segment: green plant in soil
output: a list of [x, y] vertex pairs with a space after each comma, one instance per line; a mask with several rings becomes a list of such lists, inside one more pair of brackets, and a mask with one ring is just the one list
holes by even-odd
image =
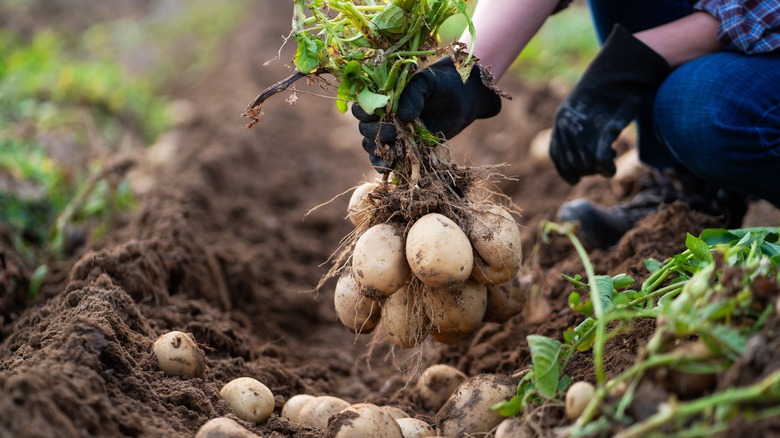
[[[528, 336], [533, 365], [520, 384], [516, 397], [493, 407], [504, 416], [514, 416], [549, 401], [561, 398], [571, 380], [561, 372], [575, 353], [592, 351], [596, 394], [568, 432], [573, 436], [590, 436], [617, 432], [616, 437], [643, 437], [665, 426], [665, 432], [685, 430], [687, 436], [702, 436], [724, 430], [737, 414], [761, 418], [777, 414], [777, 404], [780, 400], [780, 372], [767, 373], [751, 385], [714, 391], [714, 376], [731, 368], [745, 352], [751, 338], [763, 330], [769, 317], [776, 318], [774, 307], [780, 287], [780, 228], [758, 228], [734, 230], [710, 229], [698, 237], [688, 234], [686, 241], [687, 250], [662, 262], [646, 260], [650, 276], [635, 290], [634, 280], [624, 274], [614, 276], [596, 275], [586, 253], [569, 225], [547, 223], [544, 233], [555, 232], [568, 236], [583, 262], [587, 278], [564, 276], [576, 288], [569, 296], [569, 307], [586, 317], [582, 323], [563, 332], [563, 342], [543, 336]], [[614, 335], [630, 332], [631, 322], [639, 318], [653, 318], [656, 322], [656, 331], [632, 367], [607, 380], [604, 362], [604, 346]], [[658, 407], [654, 415], [637, 421], [628, 413], [640, 383], [651, 376], [658, 380], [662, 375], [668, 390], [675, 395]]]

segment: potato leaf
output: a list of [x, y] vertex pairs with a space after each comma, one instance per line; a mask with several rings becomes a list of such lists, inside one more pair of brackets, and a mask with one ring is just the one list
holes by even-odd
[[686, 233], [686, 246], [693, 254], [695, 258], [701, 261], [709, 263], [713, 261], [712, 253], [710, 248], [708, 244], [703, 240], [694, 236], [690, 233]]
[[547, 398], [551, 398], [555, 396], [558, 388], [560, 377], [560, 366], [558, 358], [562, 345], [559, 341], [545, 336], [535, 335], [528, 335], [527, 340], [531, 353], [534, 385], [541, 395]]
[[614, 293], [614, 285], [612, 277], [605, 275], [599, 275], [594, 277], [595, 282], [601, 305], [601, 312], [596, 312], [597, 316], [606, 311], [612, 301]]
[[380, 33], [389, 33], [394, 34], [405, 33], [406, 26], [409, 22], [409, 17], [402, 7], [390, 2], [382, 11], [371, 20], [372, 23]]
[[357, 100], [359, 104], [368, 114], [372, 114], [379, 108], [385, 107], [389, 101], [389, 96], [371, 92], [368, 88], [364, 88], [357, 96]]
[[308, 32], [301, 32], [294, 35], [294, 39], [298, 44], [296, 53], [294, 57], [294, 63], [297, 69], [302, 73], [309, 73], [315, 70], [319, 65], [320, 61], [320, 57], [325, 45], [323, 41]]

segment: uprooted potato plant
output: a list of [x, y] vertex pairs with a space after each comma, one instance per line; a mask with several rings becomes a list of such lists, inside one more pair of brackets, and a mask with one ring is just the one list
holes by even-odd
[[[465, 17], [473, 36], [473, 27], [467, 14], [465, 0], [295, 0], [291, 38], [298, 42], [294, 62], [298, 72], [263, 91], [248, 107], [244, 115], [252, 120], [248, 128], [259, 121], [263, 102], [303, 78], [320, 81], [324, 89], [334, 92], [338, 109], [345, 113], [350, 102], [356, 102], [365, 112], [378, 116], [381, 123], [393, 124], [398, 135], [395, 144], [377, 146], [376, 154], [393, 167], [382, 178], [359, 185], [353, 194], [348, 215], [356, 227], [333, 256], [333, 267], [320, 284], [340, 275], [334, 302], [341, 321], [354, 333], [369, 333], [379, 325], [392, 343], [403, 348], [415, 347], [430, 335], [439, 342], [450, 344], [459, 341], [479, 327], [486, 315], [497, 314], [489, 309], [491, 303], [511, 301], [512, 281], [519, 270], [522, 257], [519, 228], [510, 212], [517, 212], [506, 197], [491, 188], [491, 181], [502, 176], [493, 168], [464, 167], [455, 163], [444, 140], [428, 131], [421, 122], [403, 123], [395, 117], [400, 95], [414, 73], [435, 57], [450, 56], [465, 82], [476, 61], [463, 43], [441, 44], [437, 33], [444, 20], [458, 13]], [[488, 70], [480, 69], [482, 81], [497, 91]], [[336, 77], [337, 86], [325, 78]]]

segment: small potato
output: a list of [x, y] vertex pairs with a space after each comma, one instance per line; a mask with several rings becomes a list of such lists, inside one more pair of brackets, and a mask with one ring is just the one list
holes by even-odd
[[534, 163], [541, 166], [552, 167], [552, 162], [549, 155], [549, 148], [552, 136], [552, 128], [547, 128], [534, 135], [530, 143], [528, 152], [530, 157]]
[[515, 277], [508, 282], [496, 285], [487, 286], [487, 304], [483, 321], [489, 322], [504, 323], [516, 315], [521, 314], [525, 307], [532, 285], [529, 278], [528, 280]]
[[353, 192], [349, 201], [348, 208], [348, 217], [352, 224], [356, 226], [363, 224], [370, 219], [370, 214], [371, 204], [365, 197], [380, 185], [378, 182], [365, 182], [356, 188]]
[[273, 412], [275, 403], [273, 394], [264, 384], [255, 379], [248, 377], [241, 377], [228, 382], [220, 391], [220, 395], [225, 399], [235, 415], [244, 420], [257, 423], [261, 423], [270, 417]]
[[379, 303], [366, 297], [361, 294], [357, 283], [352, 276], [351, 269], [347, 266], [337, 282], [334, 295], [334, 306], [338, 317], [341, 323], [353, 333], [364, 334], [372, 332], [379, 322], [381, 314]]
[[421, 438], [435, 435], [435, 431], [427, 422], [413, 418], [402, 418], [396, 420], [400, 427], [402, 432], [403, 438]]
[[429, 329], [429, 323], [425, 318], [424, 313], [418, 313], [414, 299], [408, 295], [406, 288], [401, 288], [399, 291], [392, 295], [383, 303], [381, 313], [381, 322], [385, 333], [393, 344], [401, 348], [412, 348], [418, 345], [424, 340], [428, 333]]
[[154, 343], [152, 348], [160, 368], [164, 373], [170, 376], [178, 376], [190, 378], [201, 377], [205, 370], [205, 355], [194, 340], [191, 335], [178, 331], [172, 331], [158, 337]]
[[437, 364], [429, 367], [424, 371], [418, 380], [416, 386], [419, 401], [424, 408], [431, 411], [436, 411], [440, 409], [458, 386], [466, 380], [467, 376], [462, 372], [456, 368], [445, 364]]
[[363, 295], [377, 301], [381, 301], [394, 293], [403, 286], [410, 274], [410, 269], [405, 256], [403, 238], [397, 229], [389, 224], [379, 224], [370, 228], [358, 238], [352, 255], [352, 274]]
[[399, 424], [390, 414], [382, 410], [376, 405], [368, 403], [359, 403], [350, 406], [341, 411], [331, 418], [326, 429], [325, 434], [325, 438], [404, 438]]
[[487, 301], [487, 293], [485, 285], [469, 279], [459, 291], [452, 292], [442, 289], [432, 291], [428, 296], [432, 319], [431, 337], [444, 344], [452, 344], [461, 340], [470, 334], [481, 325], [485, 312]]
[[565, 413], [568, 418], [574, 420], [578, 418], [582, 413], [595, 394], [595, 387], [590, 383], [583, 381], [579, 381], [572, 384], [567, 391], [565, 398]]
[[298, 394], [289, 398], [283, 406], [281, 412], [281, 417], [285, 418], [291, 422], [295, 423], [299, 423], [299, 414], [304, 404], [310, 400], [314, 400], [315, 396], [307, 394]]
[[430, 213], [417, 220], [408, 231], [406, 242], [406, 257], [409, 265], [415, 276], [428, 286], [435, 289], [446, 288], [452, 285], [466, 280], [471, 274], [473, 266], [473, 250], [468, 238], [455, 222], [443, 215], [436, 213]]
[[499, 206], [491, 204], [485, 204], [474, 207], [469, 218], [469, 238], [475, 251], [479, 256], [475, 261], [471, 276], [485, 285], [494, 285], [509, 281], [518, 273], [522, 260], [521, 234], [518, 225], [508, 211]]
[[535, 435], [532, 430], [527, 430], [529, 429], [521, 418], [514, 417], [505, 419], [501, 422], [496, 430], [494, 438], [511, 438], [533, 436]]
[[331, 396], [319, 396], [304, 403], [298, 414], [298, 423], [321, 429], [327, 429], [329, 418], [351, 405], [347, 402], [339, 398]]
[[395, 419], [408, 418], [409, 416], [406, 412], [399, 408], [394, 406], [379, 406], [381, 407], [379, 408], [388, 413]]
[[518, 381], [506, 375], [490, 374], [482, 374], [470, 378], [460, 385], [436, 415], [437, 430], [440, 435], [455, 437], [461, 437], [471, 435], [486, 434], [500, 423], [505, 418], [490, 408], [497, 403], [510, 399], [516, 392]]
[[200, 427], [195, 436], [195, 438], [257, 438], [257, 435], [251, 432], [232, 419], [224, 417], [220, 417], [208, 421], [204, 425]]

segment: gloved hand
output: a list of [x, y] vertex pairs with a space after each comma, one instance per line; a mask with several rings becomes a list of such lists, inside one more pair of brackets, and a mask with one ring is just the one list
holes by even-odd
[[576, 184], [582, 176], [596, 174], [613, 177], [616, 170], [614, 162], [615, 152], [611, 146], [620, 133], [638, 114], [646, 98], [665, 78], [672, 70], [664, 58], [635, 37], [623, 27], [616, 25], [601, 49], [580, 80], [558, 109], [555, 118], [550, 149], [550, 156], [560, 176], [571, 184]]
[[[396, 115], [400, 121], [407, 123], [419, 118], [429, 131], [444, 139], [450, 139], [459, 133], [476, 119], [492, 117], [499, 113], [501, 106], [500, 96], [483, 84], [480, 74], [479, 66], [474, 65], [467, 81], [463, 82], [450, 57], [444, 57], [414, 75], [401, 95]], [[364, 138], [362, 142], [364, 149], [369, 153], [372, 165], [381, 173], [389, 172], [393, 163], [387, 163], [376, 155], [376, 143], [377, 133], [381, 144], [394, 146], [396, 138], [395, 126], [388, 124], [380, 124], [378, 116], [368, 114], [355, 103], [352, 107], [352, 114], [360, 121], [359, 129]]]

